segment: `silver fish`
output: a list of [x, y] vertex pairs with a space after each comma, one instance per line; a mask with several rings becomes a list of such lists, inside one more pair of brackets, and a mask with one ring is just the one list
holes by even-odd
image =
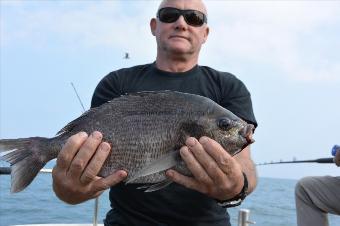
[[128, 173], [125, 183], [141, 183], [146, 184], [147, 191], [153, 191], [161, 189], [171, 183], [164, 174], [166, 170], [172, 168], [186, 175], [192, 175], [180, 158], [179, 150], [185, 143], [186, 138], [207, 136], [216, 140], [232, 155], [237, 154], [248, 145], [254, 141], [251, 137], [254, 126], [247, 123], [229, 111], [208, 98], [197, 95], [171, 91], [158, 91], [156, 92], [141, 92], [122, 96], [100, 106], [89, 110], [79, 117], [68, 124], [62, 129], [53, 138], [35, 137], [15, 139], [0, 139], [0, 151], [12, 151], [0, 157], [11, 164], [11, 192], [19, 192], [29, 185], [43, 166], [52, 159], [56, 158], [62, 147], [69, 137], [81, 131], [90, 133], [96, 130], [103, 134], [103, 140], [111, 144], [111, 152], [98, 175], [104, 177], [120, 169], [125, 169]]

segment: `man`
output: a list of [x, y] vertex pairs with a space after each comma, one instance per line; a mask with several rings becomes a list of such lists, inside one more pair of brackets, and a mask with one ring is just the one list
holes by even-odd
[[[256, 185], [256, 171], [250, 156], [250, 147], [246, 148], [236, 156], [232, 157], [215, 141], [206, 137], [198, 139], [191, 137], [186, 140], [186, 146], [181, 148], [180, 153], [182, 158], [192, 173], [193, 177], [184, 176], [173, 170], [167, 170], [166, 175], [176, 183], [158, 191], [147, 193], [135, 188], [139, 185], [126, 185], [120, 182], [127, 176], [127, 172], [120, 170], [104, 179], [96, 176], [109, 153], [110, 147], [108, 143], [101, 141], [102, 134], [96, 131], [89, 135], [80, 133], [71, 137], [64, 146], [58, 157], [56, 166], [53, 170], [53, 185], [56, 195], [62, 200], [68, 203], [76, 204], [98, 196], [106, 189], [110, 187], [110, 199], [112, 208], [104, 221], [105, 225], [215, 225], [230, 225], [228, 215], [223, 207], [229, 207], [239, 204], [246, 194], [252, 192]], [[93, 108], [123, 94], [141, 91], [172, 90], [196, 94], [208, 97], [230, 110], [248, 122], [257, 125], [253, 112], [249, 93], [244, 84], [231, 74], [219, 72], [210, 68], [197, 65], [201, 46], [207, 39], [209, 32], [207, 24], [207, 12], [202, 0], [164, 0], [160, 5], [156, 18], [151, 19], [150, 26], [152, 34], [156, 37], [157, 45], [157, 57], [154, 63], [115, 71], [104, 77], [95, 90], [92, 101]]]
[[[333, 214], [340, 215], [340, 177], [321, 176], [319, 177], [306, 177], [299, 180], [296, 186], [295, 191], [296, 208], [297, 216], [297, 222], [298, 226], [329, 226], [328, 218], [327, 214], [329, 213]], [[339, 168], [340, 164], [340, 147], [338, 147], [334, 158], [334, 162]]]

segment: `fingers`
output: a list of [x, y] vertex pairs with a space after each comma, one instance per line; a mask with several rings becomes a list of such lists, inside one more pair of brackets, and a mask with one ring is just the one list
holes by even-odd
[[219, 168], [225, 173], [227, 174], [232, 171], [236, 162], [236, 161], [219, 143], [214, 140], [207, 137], [201, 137], [199, 141], [202, 146], [204, 149], [214, 160]]
[[211, 171], [213, 172], [211, 176], [213, 177], [220, 190], [228, 190], [229, 195], [233, 195], [233, 193], [237, 194], [241, 190], [243, 185], [242, 168], [235, 158], [230, 155], [219, 143], [214, 140], [207, 137], [201, 137], [199, 141], [202, 146], [207, 153], [213, 158], [219, 170]]
[[118, 170], [118, 171], [112, 174], [107, 177], [98, 179], [94, 185], [94, 190], [98, 191], [102, 191], [105, 190], [118, 183], [125, 179], [127, 176], [127, 172], [123, 170]]
[[200, 140], [191, 137], [186, 140], [186, 146], [184, 146], [179, 150], [182, 158], [190, 172], [192, 173], [193, 177], [185, 176], [174, 170], [167, 170], [166, 175], [175, 182], [180, 184], [188, 188], [198, 191], [216, 199], [225, 200], [235, 196], [241, 189], [243, 185], [242, 169], [238, 162], [231, 156], [227, 152], [222, 146], [212, 139], [205, 137], [200, 138]]
[[69, 138], [58, 156], [57, 163], [52, 172], [53, 182], [53, 189], [56, 195], [62, 200], [70, 204], [77, 204], [98, 196], [106, 189], [112, 186], [126, 178], [127, 174], [125, 171], [119, 171], [105, 178], [98, 177], [97, 175], [105, 162], [106, 158], [109, 156], [111, 147], [108, 143], [102, 141], [102, 134], [99, 132], [94, 132], [88, 137], [86, 133], [82, 132]]
[[81, 146], [79, 150], [73, 160], [68, 172], [72, 177], [76, 178], [80, 178], [80, 177], [84, 170], [87, 166], [88, 163], [96, 151], [98, 147], [102, 140], [102, 135], [100, 132], [96, 131], [91, 134]]
[[56, 164], [59, 169], [64, 170], [68, 170], [74, 157], [77, 153], [81, 145], [84, 143], [88, 136], [85, 132], [80, 132], [70, 137], [67, 141], [58, 155]]
[[225, 173], [230, 166], [228, 159], [230, 157], [222, 147], [216, 142], [206, 137], [202, 137], [199, 142], [193, 137], [187, 139], [186, 143], [199, 163], [200, 163], [210, 178], [213, 178], [213, 180], [220, 182], [224, 180]]
[[110, 153], [110, 150], [111, 148], [109, 144], [105, 142], [104, 142], [100, 144], [96, 151], [94, 155], [86, 167], [80, 178], [80, 181], [85, 184], [86, 184], [94, 180], [98, 174], [104, 163], [106, 159]]
[[166, 173], [166, 174], [169, 178], [175, 182], [184, 186], [187, 188], [200, 191], [199, 190], [200, 188], [200, 185], [194, 178], [185, 176], [179, 173], [174, 170], [168, 170]]
[[[188, 168], [193, 175], [196, 180], [206, 183], [210, 183], [213, 181], [212, 180], [209, 176], [206, 171], [201, 164], [201, 162], [197, 161], [195, 157], [188, 147], [185, 146], [180, 149], [180, 153], [182, 158], [185, 162]], [[201, 147], [196, 147], [196, 149], [199, 149]]]

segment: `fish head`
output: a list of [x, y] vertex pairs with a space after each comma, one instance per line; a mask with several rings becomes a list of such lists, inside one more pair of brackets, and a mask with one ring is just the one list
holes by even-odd
[[205, 123], [209, 128], [206, 127], [209, 132], [208, 132], [214, 140], [216, 140], [230, 155], [234, 155], [238, 153], [242, 150], [249, 145], [254, 142], [254, 139], [252, 138], [253, 132], [255, 128], [254, 125], [248, 123], [237, 116], [228, 110], [219, 106], [220, 108], [211, 111], [207, 121]]
[[240, 119], [239, 120], [235, 120], [225, 117], [221, 117], [216, 120], [216, 128], [213, 132], [213, 136], [215, 137], [216, 141], [220, 143], [221, 145], [229, 154], [234, 155], [238, 153], [250, 144], [254, 142], [252, 136], [254, 128], [253, 124], [249, 124], [244, 121]]

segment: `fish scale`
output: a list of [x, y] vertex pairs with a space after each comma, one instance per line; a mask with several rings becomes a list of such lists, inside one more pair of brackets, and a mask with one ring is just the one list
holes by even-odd
[[52, 138], [37, 137], [13, 139], [0, 139], [0, 151], [12, 151], [0, 157], [11, 164], [12, 192], [19, 192], [29, 185], [43, 166], [50, 160], [56, 158], [58, 154], [69, 137], [81, 131], [85, 131], [89, 134], [95, 131], [100, 131], [103, 135], [103, 140], [111, 144], [111, 152], [98, 175], [106, 176], [120, 169], [124, 169], [129, 173], [125, 183], [138, 183], [153, 184], [146, 191], [154, 191], [162, 188], [171, 183], [166, 177], [164, 172], [168, 169], [172, 168], [183, 174], [190, 176], [191, 174], [179, 156], [179, 148], [184, 145], [187, 138], [192, 136], [198, 139], [202, 136], [208, 136], [220, 143], [229, 154], [234, 155], [253, 142], [251, 136], [254, 126], [245, 122], [228, 110], [222, 107], [208, 98], [197, 95], [171, 91], [156, 91], [154, 92], [143, 92], [121, 96], [96, 108], [90, 109], [82, 115], [68, 124]]
[[[100, 174], [102, 176], [106, 176], [111, 173], [113, 169], [120, 169], [114, 165], [118, 162], [130, 173], [128, 179], [137, 172], [145, 165], [161, 157], [170, 151], [174, 151], [175, 136], [175, 132], [165, 128], [174, 128], [171, 130], [176, 130], [176, 126], [174, 126], [177, 117], [176, 115], [168, 116], [166, 122], [163, 118], [163, 116], [157, 116], [150, 118], [148, 114], [133, 116], [133, 120], [128, 120], [121, 123], [121, 127], [119, 123], [116, 129], [120, 131], [121, 136], [127, 139], [116, 139], [109, 137], [108, 140], [115, 140], [112, 146], [112, 153], [104, 165]], [[160, 171], [160, 175], [151, 175], [135, 182], [144, 183], [151, 183], [166, 179], [164, 173]], [[133, 129], [126, 127], [126, 122], [131, 123], [133, 128]], [[144, 129], [148, 127], [148, 131]], [[157, 181], [154, 177], [158, 177]], [[124, 155], [120, 154], [124, 152]], [[145, 139], [147, 137], [150, 139]]]

